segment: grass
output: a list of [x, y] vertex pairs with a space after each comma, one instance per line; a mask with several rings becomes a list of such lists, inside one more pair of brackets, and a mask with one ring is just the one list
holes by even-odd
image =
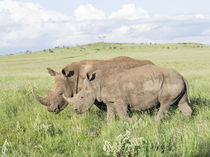
[[[104, 43], [91, 44], [73, 47], [66, 47], [58, 48], [36, 52], [11, 55], [4, 56], [0, 56], [0, 154], [10, 156], [77, 156], [105, 156], [108, 154], [103, 150], [104, 142], [107, 141], [113, 145], [117, 136], [121, 134], [125, 134], [127, 130], [131, 132], [132, 138], [142, 137], [147, 142], [140, 144], [138, 156], [187, 156], [191, 157], [204, 156], [210, 156], [210, 74], [210, 47], [205, 45], [192, 43], [168, 44], [148, 44]], [[63, 111], [57, 115], [47, 111], [45, 107], [36, 102], [31, 93], [32, 88], [36, 89], [44, 96], [46, 90], [53, 89], [54, 83], [54, 78], [47, 73], [46, 67], [50, 67], [58, 71], [68, 63], [85, 59], [105, 59], [121, 55], [128, 56], [138, 59], [149, 59], [159, 66], [176, 69], [189, 81], [190, 91], [190, 95], [193, 111], [193, 115], [190, 119], [182, 115], [179, 110], [175, 107], [171, 110], [167, 119], [162, 122], [155, 121], [157, 110], [151, 112], [147, 111], [136, 114], [140, 119], [137, 123], [125, 122], [118, 119], [107, 124], [106, 119], [106, 115], [96, 108], [92, 108], [90, 112], [79, 115], [75, 113], [68, 107]]]

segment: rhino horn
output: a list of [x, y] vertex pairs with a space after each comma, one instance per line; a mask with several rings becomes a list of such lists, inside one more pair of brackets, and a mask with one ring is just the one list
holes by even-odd
[[64, 94], [62, 95], [63, 97], [69, 104], [73, 104], [72, 98], [66, 97]]
[[43, 98], [37, 95], [33, 89], [32, 91], [33, 95], [36, 100], [42, 104], [46, 106], [50, 106], [50, 104], [47, 98]]

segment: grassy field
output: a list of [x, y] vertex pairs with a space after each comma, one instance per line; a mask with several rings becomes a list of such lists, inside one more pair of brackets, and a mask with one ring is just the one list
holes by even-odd
[[[0, 56], [0, 152], [2, 156], [35, 156], [33, 157], [66, 156], [76, 157], [91, 156], [98, 157], [110, 155], [117, 156], [155, 156], [181, 156], [185, 157], [210, 156], [210, 46], [190, 43], [174, 44], [130, 44], [96, 43], [74, 47], [66, 47], [58, 48], [36, 52], [30, 52], [12, 55]], [[179, 110], [174, 107], [170, 112], [168, 117], [162, 123], [155, 120], [157, 109], [151, 112], [147, 111], [137, 114], [139, 121], [135, 122], [127, 122], [117, 119], [107, 124], [106, 119], [106, 114], [94, 107], [89, 112], [79, 115], [75, 113], [68, 106], [65, 110], [58, 114], [48, 112], [45, 107], [39, 104], [33, 97], [31, 92], [33, 87], [44, 97], [47, 90], [53, 89], [54, 85], [54, 78], [47, 73], [46, 67], [50, 67], [59, 72], [68, 63], [85, 59], [105, 59], [121, 55], [128, 56], [138, 59], [147, 59], [152, 61], [157, 65], [164, 67], [176, 69], [189, 81], [191, 105], [193, 109], [193, 115], [190, 119], [182, 115]], [[107, 151], [102, 150], [106, 140]]]

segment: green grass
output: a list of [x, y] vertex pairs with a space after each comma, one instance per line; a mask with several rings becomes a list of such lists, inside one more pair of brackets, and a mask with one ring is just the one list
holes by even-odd
[[[210, 46], [192, 43], [176, 44], [129, 44], [125, 43], [121, 44], [109, 43], [97, 43], [74, 47], [69, 47], [50, 49], [54, 52], [51, 53], [47, 50], [36, 52], [4, 56], [0, 56], [0, 153], [4, 150], [3, 145], [7, 139], [8, 144], [6, 154], [9, 156], [72, 156], [106, 156], [106, 152], [103, 151], [104, 141], [108, 141], [112, 144], [117, 136], [125, 133], [128, 129], [131, 133], [132, 137], [142, 137], [147, 141], [140, 146], [138, 156], [185, 156], [189, 157], [206, 156], [210, 156], [210, 51]], [[68, 107], [59, 114], [54, 114], [47, 111], [45, 107], [36, 102], [31, 93], [32, 88], [35, 88], [40, 94], [44, 96], [46, 90], [53, 89], [54, 83], [54, 78], [47, 73], [46, 67], [50, 67], [58, 71], [68, 63], [85, 59], [105, 59], [121, 55], [128, 56], [138, 59], [149, 59], [159, 66], [176, 69], [179, 72], [189, 81], [190, 91], [190, 95], [193, 111], [193, 115], [190, 119], [182, 115], [179, 110], [174, 107], [169, 113], [169, 117], [162, 122], [155, 121], [157, 110], [151, 112], [147, 111], [137, 114], [140, 119], [140, 121], [134, 123], [130, 122], [124, 122], [118, 119], [107, 124], [106, 119], [106, 114], [94, 107], [89, 112], [79, 115], [75, 113]]]

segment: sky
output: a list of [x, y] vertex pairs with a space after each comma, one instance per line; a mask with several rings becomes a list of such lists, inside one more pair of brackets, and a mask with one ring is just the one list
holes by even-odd
[[196, 42], [210, 45], [210, 0], [178, 0], [174, 1], [170, 0], [89, 0], [6, 0], [0, 0], [0, 55], [14, 53], [29, 51], [33, 51], [51, 48], [59, 46], [73, 46], [102, 41], [107, 42], [121, 42], [144, 43], [152, 42], [153, 43], [167, 43], [190, 42]]

